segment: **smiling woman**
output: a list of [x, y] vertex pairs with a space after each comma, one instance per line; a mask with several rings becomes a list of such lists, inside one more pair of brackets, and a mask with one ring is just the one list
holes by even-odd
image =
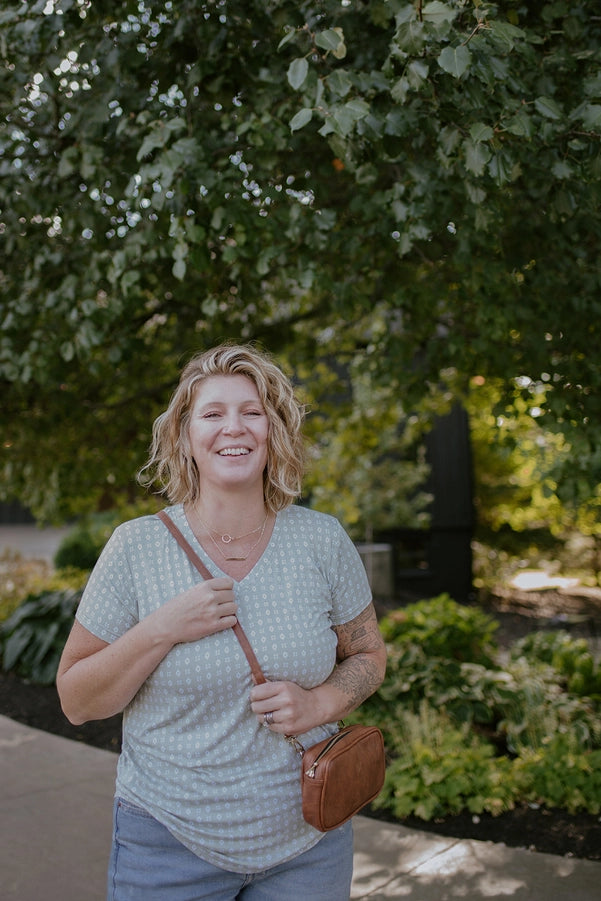
[[[191, 412], [188, 434], [191, 455], [202, 478], [201, 497], [207, 504], [209, 484], [215, 490], [228, 490], [243, 483], [247, 492], [255, 491], [263, 508], [263, 476], [267, 463], [267, 447], [269, 421], [253, 381], [245, 375], [210, 376], [197, 387], [195, 400]], [[237, 519], [237, 510], [221, 507], [220, 515], [234, 520], [232, 527], [249, 526]], [[246, 520], [253, 513], [246, 506], [240, 515]], [[207, 512], [209, 520], [217, 511]]]
[[[337, 722], [377, 689], [384, 677], [385, 657], [365, 570], [354, 546], [335, 518], [292, 504], [300, 493], [304, 462], [303, 411], [285, 374], [265, 355], [248, 346], [222, 345], [190, 360], [167, 409], [155, 422], [150, 460], [141, 477], [149, 484], [157, 477], [172, 504], [165, 513], [179, 529], [212, 576], [199, 584], [197, 571], [159, 517], [145, 516], [117, 527], [88, 582], [56, 679], [64, 710], [74, 724], [123, 712], [123, 746], [118, 769], [109, 900], [143, 896], [148, 901], [185, 901], [215, 897], [253, 901], [286, 895], [320, 901], [348, 901], [352, 871], [352, 829], [349, 823], [323, 835], [303, 819], [298, 756], [285, 738], [296, 735], [306, 748], [337, 733]], [[232, 627], [240, 623], [268, 681], [257, 685]], [[182, 891], [172, 893], [177, 879]]]

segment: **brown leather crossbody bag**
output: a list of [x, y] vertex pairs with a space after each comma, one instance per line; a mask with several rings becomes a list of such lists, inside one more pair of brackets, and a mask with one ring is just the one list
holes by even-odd
[[[346, 822], [379, 794], [384, 782], [385, 772], [385, 753], [382, 733], [377, 727], [351, 725], [342, 727], [338, 732], [306, 750], [295, 736], [285, 736], [302, 758], [301, 777], [302, 808], [304, 820], [323, 833], [334, 829]], [[179, 529], [163, 510], [156, 514], [170, 531], [204, 579], [214, 578]], [[245, 632], [237, 622], [233, 630], [247, 658], [255, 685], [267, 682]]]

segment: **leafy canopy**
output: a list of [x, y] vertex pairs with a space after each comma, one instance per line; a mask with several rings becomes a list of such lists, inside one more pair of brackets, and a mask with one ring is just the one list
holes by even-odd
[[[577, 445], [586, 486], [600, 478], [600, 370], [596, 358], [600, 322], [601, 22], [595, 0], [540, 2], [325, 0], [319, 3], [260, 0], [118, 0], [110, 5], [84, 0], [8, 0], [0, 13], [0, 322], [3, 458], [2, 485], [43, 513], [64, 513], [101, 504], [127, 488], [144, 456], [151, 420], [163, 408], [182, 363], [192, 352], [224, 338], [258, 340], [294, 368], [312, 374], [316, 360], [359, 361], [365, 377], [401, 398], [407, 410], [444, 384], [459, 396], [474, 373], [501, 380], [513, 395], [516, 376], [547, 385], [543, 417]], [[566, 469], [557, 489], [578, 500], [583, 489]], [[318, 379], [307, 378], [308, 389], [319, 400]]]

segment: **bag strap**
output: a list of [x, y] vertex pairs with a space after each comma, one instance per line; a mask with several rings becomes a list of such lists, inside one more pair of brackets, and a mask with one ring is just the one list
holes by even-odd
[[[165, 511], [163, 510], [156, 514], [161, 521], [165, 524], [180, 546], [185, 552], [191, 561], [205, 579], [210, 579], [214, 578], [182, 533]], [[262, 684], [267, 681], [246, 635], [238, 620], [233, 627], [233, 631], [241, 646], [249, 663], [254, 684]]]

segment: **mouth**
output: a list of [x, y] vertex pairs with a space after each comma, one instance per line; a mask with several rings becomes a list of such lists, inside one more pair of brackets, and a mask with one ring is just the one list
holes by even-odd
[[251, 453], [250, 449], [245, 447], [228, 447], [218, 451], [218, 455], [223, 456], [236, 457], [248, 455]]

